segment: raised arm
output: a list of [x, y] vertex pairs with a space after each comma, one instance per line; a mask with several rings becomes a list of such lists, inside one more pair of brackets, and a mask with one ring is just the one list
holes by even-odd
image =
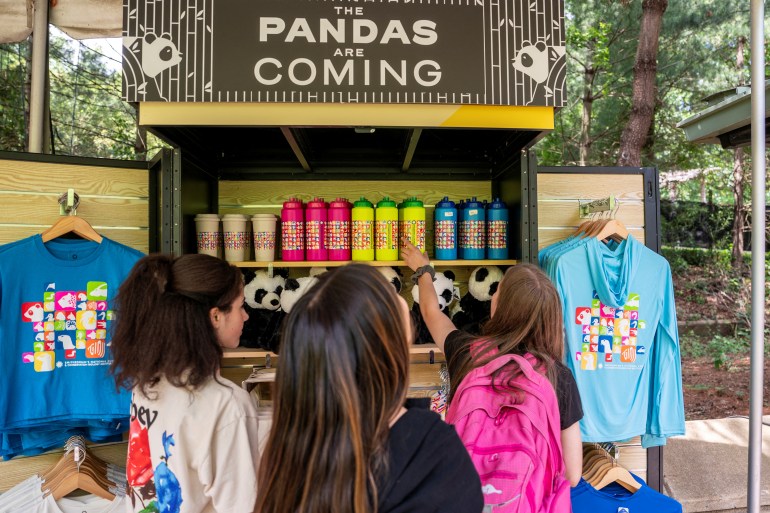
[[[451, 332], [457, 329], [449, 318], [440, 309], [437, 295], [433, 286], [433, 276], [428, 272], [424, 272], [418, 279], [417, 284], [419, 288], [420, 304], [420, 310], [426, 325], [439, 350], [443, 352], [446, 338]], [[424, 266], [430, 266], [430, 261], [427, 255], [421, 251], [407, 240], [404, 240], [401, 252], [402, 257], [409, 268], [416, 272]]]

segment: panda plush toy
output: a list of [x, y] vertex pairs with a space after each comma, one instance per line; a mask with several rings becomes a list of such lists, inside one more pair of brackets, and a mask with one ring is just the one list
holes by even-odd
[[[455, 275], [451, 270], [447, 270], [442, 273], [436, 272], [435, 278], [433, 284], [435, 290], [438, 297], [439, 306], [442, 312], [449, 317], [450, 305], [455, 299], [459, 297], [459, 289], [454, 286]], [[433, 339], [422, 317], [419, 305], [419, 287], [415, 284], [411, 290], [412, 297], [414, 301], [411, 312], [417, 331], [415, 338], [415, 344], [434, 343]]]
[[403, 287], [403, 275], [398, 267], [390, 267], [384, 266], [382, 267], [378, 267], [376, 268], [386, 279], [389, 282], [395, 287], [397, 293], [400, 293]]
[[302, 295], [314, 285], [318, 282], [318, 278], [314, 276], [307, 276], [309, 277], [291, 278], [285, 279], [285, 285], [280, 295], [280, 308], [276, 313], [275, 320], [276, 330], [275, 337], [271, 339], [270, 345], [264, 348], [278, 355], [280, 344], [280, 336], [285, 318]]
[[265, 271], [261, 270], [257, 271], [243, 267], [244, 283], [245, 309], [250, 318], [244, 324], [241, 340], [241, 346], [253, 348], [269, 349], [277, 344], [282, 313], [280, 309], [280, 297], [283, 291], [288, 274], [288, 269], [276, 269], [272, 277]]
[[468, 280], [468, 292], [459, 300], [459, 309], [453, 313], [452, 320], [456, 327], [473, 334], [480, 334], [481, 326], [490, 316], [492, 296], [496, 291], [503, 274], [502, 270], [496, 266], [480, 266], [473, 270]]

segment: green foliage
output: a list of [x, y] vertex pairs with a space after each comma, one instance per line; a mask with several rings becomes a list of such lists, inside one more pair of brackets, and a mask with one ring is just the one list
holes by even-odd
[[25, 79], [27, 75], [27, 56], [30, 45], [26, 42], [10, 44], [0, 44], [0, 149], [6, 149], [12, 151], [22, 151], [26, 148], [24, 114], [27, 101], [25, 87]]
[[[52, 27], [49, 45], [49, 65], [52, 154], [144, 160], [166, 144], [151, 135], [145, 143], [147, 151], [137, 155], [134, 145], [137, 135], [136, 110], [121, 99], [121, 74], [117, 67], [118, 61], [99, 52], [93, 42], [75, 41]], [[29, 40], [21, 43], [0, 44], [0, 150], [26, 151], [25, 133], [27, 129], [25, 119], [29, 107], [25, 89], [27, 78], [30, 45]]]
[[[661, 252], [664, 257], [669, 263], [673, 272], [680, 269], [684, 270], [690, 267], [710, 267], [716, 270], [722, 271], [731, 270], [731, 253], [729, 249], [723, 250], [711, 249], [671, 247], [663, 246]], [[750, 252], [743, 255], [745, 264], [750, 266]]]
[[702, 340], [703, 339], [691, 330], [683, 334], [680, 334], [680, 352], [683, 357], [699, 358], [706, 355], [706, 347]]
[[[720, 204], [732, 204], [731, 179], [733, 153], [714, 145], [695, 145], [687, 142], [677, 123], [706, 107], [700, 100], [716, 92], [734, 87], [749, 77], [748, 65], [741, 73], [735, 70], [737, 39], [741, 36], [749, 37], [749, 6], [716, 0], [699, 0], [695, 2], [669, 2], [659, 42], [655, 117], [643, 157], [643, 165], [658, 167], [661, 171], [699, 169], [710, 169], [706, 186], [712, 195], [711, 201]], [[591, 68], [596, 72], [591, 92], [593, 97], [588, 165], [615, 165], [620, 135], [628, 119], [632, 94], [633, 63], [638, 41], [641, 2], [614, 2], [610, 0], [565, 0], [565, 21], [567, 28], [567, 105], [557, 113], [554, 130], [535, 147], [542, 165], [575, 165], [579, 160], [581, 125], [586, 69]], [[699, 183], [685, 184], [678, 197], [688, 200], [700, 199]]]

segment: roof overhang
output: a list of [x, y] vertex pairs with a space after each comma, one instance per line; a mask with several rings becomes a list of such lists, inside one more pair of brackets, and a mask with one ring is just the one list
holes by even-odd
[[[750, 85], [718, 93], [709, 97], [705, 101], [710, 104], [707, 108], [678, 123], [677, 127], [684, 130], [688, 141], [701, 144], [719, 144], [725, 149], [747, 146], [751, 143], [751, 90]], [[765, 122], [767, 127], [767, 116], [770, 111], [770, 103], [766, 103], [765, 112]], [[770, 81], [765, 81], [766, 95], [770, 87]], [[770, 130], [765, 133], [770, 134]]]

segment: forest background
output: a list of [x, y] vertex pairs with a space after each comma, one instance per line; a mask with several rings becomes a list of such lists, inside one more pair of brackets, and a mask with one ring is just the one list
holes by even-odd
[[[705, 108], [704, 98], [749, 85], [751, 59], [749, 1], [699, 0], [670, 3], [666, 0], [564, 0], [567, 32], [567, 105], [557, 113], [555, 129], [535, 146], [539, 165], [654, 166], [660, 171], [663, 250], [673, 270], [679, 322], [687, 419], [714, 418], [748, 413], [750, 288], [749, 274], [751, 222], [751, 157], [748, 149], [726, 150], [717, 145], [695, 145], [687, 142], [677, 123]], [[135, 106], [121, 100], [120, 39], [75, 41], [51, 26], [49, 70], [50, 103], [46, 154], [147, 160], [164, 145], [137, 125]], [[0, 44], [0, 150], [23, 151], [27, 148], [31, 47], [31, 38], [23, 42]], [[770, 399], [770, 385], [766, 384], [765, 405]], [[766, 358], [766, 376], [770, 375], [770, 358]]]

